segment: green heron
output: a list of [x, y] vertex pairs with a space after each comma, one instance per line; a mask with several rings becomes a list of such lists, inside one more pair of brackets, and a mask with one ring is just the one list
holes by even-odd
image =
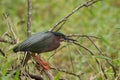
[[[16, 46], [13, 50], [15, 52], [23, 51], [24, 52], [38, 53], [39, 54], [40, 53], [52, 51], [56, 49], [60, 46], [60, 42], [64, 40], [73, 40], [68, 38], [63, 34], [58, 32], [45, 31], [47, 32], [40, 32], [33, 35], [21, 43]], [[45, 67], [44, 68], [45, 63], [46, 62], [44, 62], [40, 59], [39, 58], [40, 62], [38, 63], [43, 64], [44, 69]], [[35, 54], [32, 54], [32, 56], [36, 58]]]

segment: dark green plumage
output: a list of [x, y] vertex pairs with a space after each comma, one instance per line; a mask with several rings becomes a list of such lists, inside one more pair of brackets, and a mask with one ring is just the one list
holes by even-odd
[[56, 32], [52, 32], [46, 31], [48, 32], [43, 32], [37, 33], [33, 35], [21, 43], [16, 46], [13, 50], [14, 52], [23, 51], [29, 51], [35, 53], [40, 53], [44, 52], [51, 51], [59, 47], [60, 43], [60, 38], [65, 36], [61, 33]]

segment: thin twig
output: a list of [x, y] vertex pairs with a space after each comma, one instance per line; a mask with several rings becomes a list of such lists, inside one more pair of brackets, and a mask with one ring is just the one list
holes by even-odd
[[40, 75], [36, 75], [31, 73], [28, 73], [31, 78], [37, 80], [43, 80], [43, 79]]
[[[86, 36], [91, 42], [99, 52], [101, 55], [105, 56], [102, 52], [93, 41], [89, 36]], [[115, 67], [110, 63], [108, 59], [105, 59], [107, 63], [111, 66], [114, 73], [114, 77], [116, 78], [117, 74]]]
[[59, 51], [68, 45], [65, 45], [63, 46], [57, 50], [55, 50], [55, 52], [51, 55], [49, 56], [48, 61]]
[[50, 71], [51, 70], [47, 70], [43, 69], [42, 68], [38, 63], [38, 61], [34, 58], [36, 62], [36, 64], [34, 63], [36, 65], [37, 71], [38, 69], [40, 73], [43, 72], [44, 72], [44, 73], [48, 79], [49, 80], [54, 80], [54, 77]]
[[[90, 0], [80, 5], [71, 12], [66, 16], [63, 18], [51, 28], [50, 27], [49, 31], [53, 31], [56, 27], [64, 21], [65, 21], [72, 15], [80, 9], [84, 7], [88, 7], [95, 3], [99, 1], [102, 1], [100, 0]], [[62, 26], [61, 25], [61, 27], [62, 27]], [[60, 28], [59, 27], [59, 29], [60, 29]], [[58, 31], [58, 30], [57, 29], [57, 31]]]
[[[56, 32], [60, 30], [66, 22], [66, 20], [62, 21], [60, 26], [56, 31]], [[63, 22], [63, 23], [62, 24], [62, 22]]]
[[72, 73], [74, 72], [69, 72], [65, 70], [60, 69], [52, 67], [50, 68], [54, 70], [55, 70], [66, 73], [70, 75], [77, 76], [75, 77], [81, 78], [79, 77], [85, 73], [78, 74]]
[[[5, 13], [3, 15], [7, 23], [8, 26], [9, 28], [9, 30], [3, 34], [3, 36], [0, 38], [1, 39], [0, 42], [9, 43], [9, 44], [16, 44], [17, 43], [17, 38], [15, 33], [13, 29], [14, 26], [9, 18], [8, 14]], [[3, 39], [3, 37], [4, 35], [7, 35], [11, 39], [11, 41], [8, 41], [8, 40]], [[10, 32], [12, 33], [12, 36], [10, 34], [7, 33]], [[13, 37], [12, 37], [13, 36]]]
[[5, 53], [0, 47], [0, 52], [5, 58]]
[[74, 73], [74, 66], [72, 56], [70, 53], [70, 57], [71, 67]]

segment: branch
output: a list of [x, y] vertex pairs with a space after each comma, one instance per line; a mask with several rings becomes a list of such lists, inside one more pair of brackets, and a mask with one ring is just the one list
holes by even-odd
[[[19, 77], [22, 76], [28, 76], [33, 79], [38, 80], [43, 80], [43, 78], [39, 75], [37, 75], [27, 72], [20, 71]], [[7, 70], [7, 74], [11, 74], [11, 73], [15, 76], [18, 70], [16, 69], [12, 69], [14, 70]]]
[[[100, 0], [90, 0], [80, 5], [71, 12], [66, 16], [63, 18], [51, 28], [50, 27], [49, 31], [52, 31], [59, 25], [63, 22], [65, 21], [72, 15], [80, 9], [84, 7], [88, 7], [95, 3], [99, 1], [102, 1]], [[62, 27], [61, 25], [59, 29]], [[57, 29], [57, 31], [58, 31], [58, 30]]]
[[27, 34], [29, 38], [31, 35], [31, 28], [30, 30], [31, 26], [31, 13], [32, 15], [31, 8], [31, 0], [28, 0], [28, 13], [27, 20], [28, 18], [27, 23]]
[[0, 48], [0, 53], [4, 56], [5, 56], [5, 52]]
[[69, 72], [64, 70], [52, 67], [50, 68], [54, 70], [55, 70], [66, 73], [70, 75], [72, 75], [76, 77], [81, 78], [79, 77], [85, 73], [78, 74], [72, 73], [74, 72]]
[[16, 44], [16, 40], [9, 41], [4, 39], [0, 37], [0, 42], [12, 44]]
[[[96, 62], [98, 65], [99, 67], [100, 65], [100, 68], [103, 74], [105, 79], [107, 79], [107, 75], [105, 73], [103, 66], [102, 66], [97, 58], [95, 58]], [[88, 51], [93, 57], [94, 55], [94, 53], [87, 48], [78, 43], [74, 42], [71, 43], [75, 43], [73, 44], [77, 45]]]
[[70, 34], [66, 37], [88, 37], [92, 38], [101, 39], [100, 37], [90, 35], [78, 34]]

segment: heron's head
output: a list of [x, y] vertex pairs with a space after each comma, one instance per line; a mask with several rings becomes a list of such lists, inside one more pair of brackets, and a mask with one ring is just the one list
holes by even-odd
[[76, 40], [69, 38], [65, 35], [63, 33], [57, 32], [53, 32], [54, 35], [59, 37], [61, 41], [65, 41], [69, 42], [72, 41], [76, 41]]
[[65, 36], [63, 33], [57, 32], [53, 32], [54, 35], [60, 37], [62, 39], [63, 38], [64, 40]]

